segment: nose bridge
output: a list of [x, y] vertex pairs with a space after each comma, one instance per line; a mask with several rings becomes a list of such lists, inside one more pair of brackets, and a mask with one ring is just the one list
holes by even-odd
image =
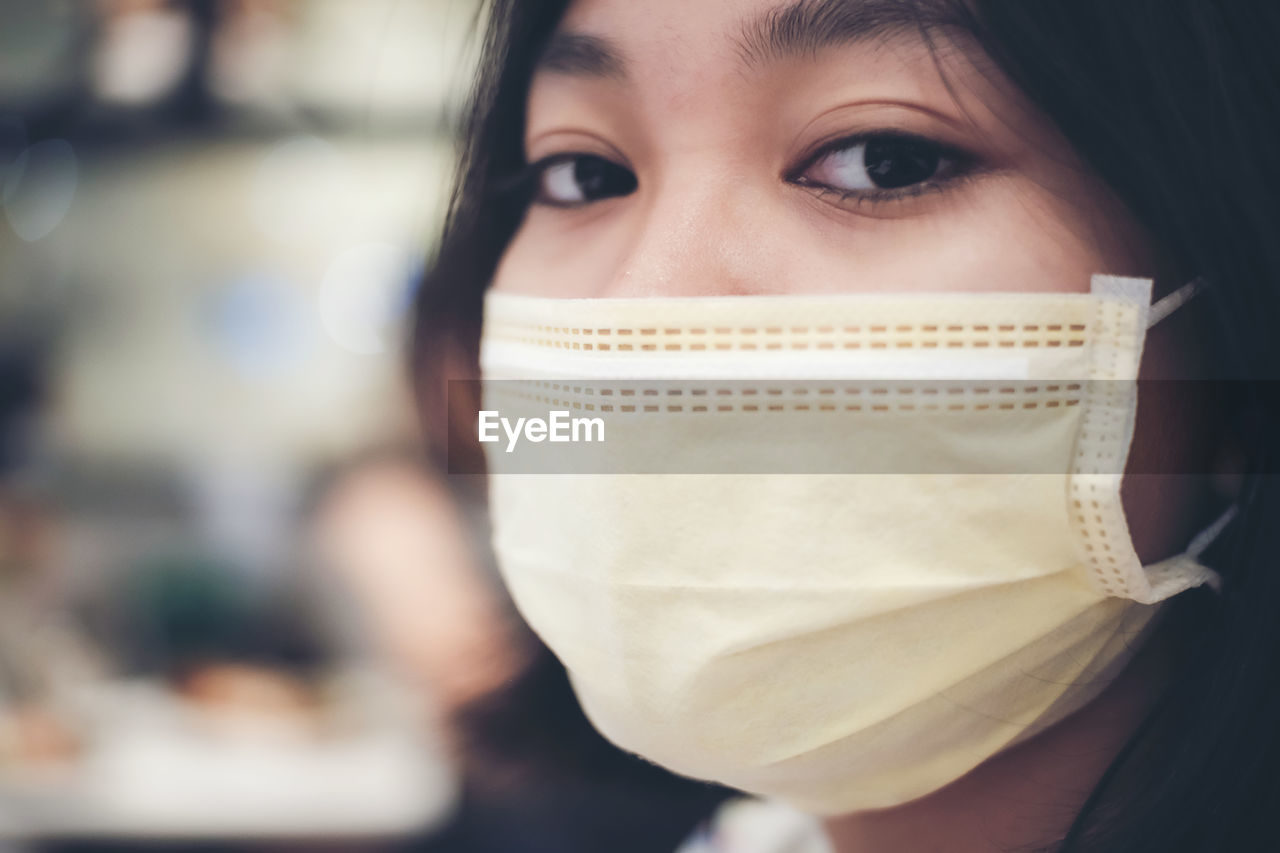
[[760, 204], [750, 204], [751, 188], [730, 173], [694, 169], [668, 173], [651, 189], [645, 202], [636, 212], [635, 234], [619, 264], [606, 296], [661, 296], [732, 295], [767, 292], [767, 272], [760, 261], [763, 233], [756, 220], [767, 213]]

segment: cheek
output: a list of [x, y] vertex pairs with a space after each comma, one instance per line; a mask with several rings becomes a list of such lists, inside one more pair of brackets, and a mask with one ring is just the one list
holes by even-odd
[[969, 216], [956, 216], [970, 233], [955, 244], [980, 247], [981, 257], [974, 260], [989, 271], [990, 283], [984, 289], [1025, 291], [1087, 292], [1093, 274], [1152, 275], [1140, 245], [1124, 236], [1130, 231], [1126, 218], [1099, 196], [1085, 191], [1066, 193], [1024, 177], [994, 178]]
[[980, 292], [1086, 292], [1093, 273], [1150, 274], [1139, 254], [1122, 241], [1094, 239], [1088, 225], [1097, 218], [1083, 213], [1075, 200], [1058, 197], [1025, 180], [994, 176], [977, 181], [973, 186], [929, 200], [927, 213], [883, 218], [864, 217], [829, 211], [816, 217], [821, 221], [810, 229], [817, 234], [816, 251], [825, 259], [827, 280], [839, 274], [846, 285], [834, 289], [857, 290]]
[[507, 293], [545, 297], [570, 298], [590, 297], [596, 295], [597, 285], [609, 267], [607, 246], [598, 228], [579, 226], [571, 230], [551, 226], [545, 220], [550, 218], [535, 209], [529, 214], [504, 252], [494, 276], [491, 289]]

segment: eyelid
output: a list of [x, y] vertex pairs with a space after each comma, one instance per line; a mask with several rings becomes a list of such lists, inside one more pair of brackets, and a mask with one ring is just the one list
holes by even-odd
[[552, 165], [582, 157], [598, 157], [599, 155], [592, 154], [588, 152], [572, 151], [563, 151], [547, 155], [530, 163], [525, 167], [535, 172], [539, 172]]
[[559, 130], [540, 134], [525, 143], [524, 150], [527, 154], [537, 148], [552, 148], [552, 153], [546, 154], [531, 161], [526, 168], [534, 170], [547, 167], [557, 162], [575, 158], [592, 157], [611, 163], [634, 173], [635, 169], [630, 160], [613, 142], [597, 133], [574, 130]]

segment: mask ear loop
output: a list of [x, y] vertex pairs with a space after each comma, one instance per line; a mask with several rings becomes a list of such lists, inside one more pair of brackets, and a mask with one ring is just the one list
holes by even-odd
[[[1186, 555], [1199, 562], [1200, 558], [1204, 551], [1214, 543], [1228, 526], [1234, 521], [1238, 513], [1238, 506], [1233, 503], [1225, 509], [1221, 515], [1207, 527], [1192, 538], [1185, 551]], [[1208, 585], [1216, 592], [1221, 592], [1222, 584], [1222, 577], [1214, 570], [1208, 577]]]
[[1238, 510], [1237, 505], [1232, 504], [1212, 523], [1193, 538], [1186, 548], [1186, 553], [1192, 557], [1199, 558], [1202, 554], [1219, 536], [1223, 531], [1236, 517]]
[[[1169, 316], [1203, 291], [1206, 287], [1206, 281], [1201, 277], [1197, 277], [1152, 304], [1148, 310], [1148, 330]], [[1185, 555], [1197, 561], [1206, 549], [1213, 544], [1236, 517], [1238, 513], [1238, 506], [1234, 503], [1229, 506], [1211, 523], [1192, 538], [1185, 550]], [[1221, 590], [1221, 577], [1214, 571], [1209, 578], [1208, 583], [1216, 592]]]
[[1187, 303], [1205, 289], [1206, 284], [1203, 278], [1197, 277], [1153, 303], [1148, 310], [1147, 329], [1150, 329]]

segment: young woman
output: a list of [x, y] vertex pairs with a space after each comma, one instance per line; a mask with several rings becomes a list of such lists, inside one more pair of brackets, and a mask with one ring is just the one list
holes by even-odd
[[[685, 379], [711, 364], [691, 336], [706, 333], [776, 379], [767, 349], [804, 351], [802, 366], [836, 370], [846, 349], [956, 347], [957, 355], [895, 364], [999, 367], [980, 348], [1017, 347], [1031, 365], [1052, 347], [1132, 357], [1132, 369], [1090, 376], [1207, 382], [1143, 384], [1135, 410], [1121, 397], [1083, 400], [1084, 422], [1066, 420], [1075, 449], [1096, 446], [1098, 423], [1121, 467], [1095, 481], [1074, 461], [1061, 511], [1079, 547], [1077, 566], [1030, 574], [992, 569], [1004, 559], [1045, 561], [1026, 500], [992, 489], [919, 495], [931, 514], [905, 522], [914, 498], [889, 488], [882, 503], [802, 483], [779, 490], [674, 488], [653, 508], [640, 487], [606, 479], [591, 491], [501, 492], [498, 561], [525, 616], [564, 662], [592, 721], [616, 743], [675, 770], [820, 812], [837, 853], [892, 850], [1235, 851], [1276, 847], [1269, 810], [1276, 804], [1280, 574], [1275, 569], [1280, 506], [1268, 439], [1280, 425], [1264, 384], [1280, 371], [1274, 324], [1280, 321], [1280, 172], [1268, 131], [1280, 114], [1280, 69], [1270, 56], [1280, 35], [1280, 8], [1264, 3], [1131, 0], [738, 0], [692, 4], [671, 0], [496, 3], [459, 184], [438, 257], [421, 293], [416, 349], [425, 413], [456, 463], [476, 441], [475, 420], [445, 406], [445, 379], [477, 377], [480, 329], [507, 357], [586, 347], [574, 334], [651, 334], [670, 358], [637, 362]], [[998, 454], [1023, 445], [1003, 415], [955, 436]], [[933, 450], [909, 437], [929, 416], [915, 405], [897, 410], [907, 428], [876, 437], [906, 458]], [[591, 596], [606, 583], [616, 619], [593, 646], [583, 626], [601, 624]], [[810, 559], [771, 569], [761, 552], [790, 541]], [[597, 337], [580, 364], [596, 369], [622, 355]], [[558, 511], [593, 520], [577, 539], [546, 520]], [[1133, 564], [1109, 577], [1097, 561], [1115, 546]], [[740, 342], [773, 322], [779, 318], [775, 347]], [[1115, 494], [1095, 495], [1097, 526], [1085, 517], [1086, 483]], [[997, 336], [1078, 328], [1079, 339]], [[709, 650], [708, 621], [739, 637]], [[660, 577], [668, 595], [659, 603], [636, 592]], [[969, 317], [946, 341], [937, 317]], [[553, 563], [581, 582], [554, 589]], [[859, 311], [899, 322], [861, 329]], [[627, 547], [657, 530], [662, 548]], [[678, 642], [656, 635], [678, 625]]]

